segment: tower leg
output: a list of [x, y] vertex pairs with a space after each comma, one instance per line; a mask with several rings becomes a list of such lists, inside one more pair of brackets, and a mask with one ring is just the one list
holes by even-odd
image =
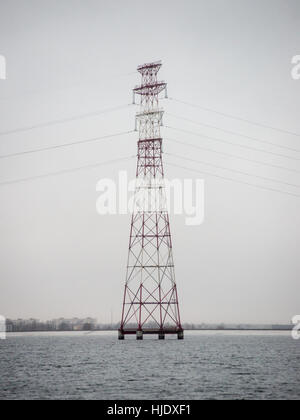
[[139, 340], [143, 340], [143, 332], [140, 330], [139, 329], [136, 333], [136, 339]]

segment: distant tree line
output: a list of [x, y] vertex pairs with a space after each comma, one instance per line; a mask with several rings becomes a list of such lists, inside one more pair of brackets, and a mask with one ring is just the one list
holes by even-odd
[[[116, 331], [119, 327], [119, 323], [110, 324], [106, 323], [101, 324], [96, 322], [98, 321], [92, 318], [80, 319], [79, 318], [69, 319], [61, 318], [49, 321], [42, 321], [34, 319], [25, 320], [21, 319], [15, 320], [6, 319], [6, 332], [24, 332], [69, 331]], [[264, 325], [242, 324], [226, 324], [222, 323], [218, 324], [209, 324], [203, 323], [199, 324], [191, 323], [184, 323], [182, 327], [186, 330], [220, 330], [218, 331], [227, 330], [291, 330], [293, 325]], [[149, 323], [146, 327], [151, 328], [156, 326]], [[130, 327], [134, 328], [134, 324]]]

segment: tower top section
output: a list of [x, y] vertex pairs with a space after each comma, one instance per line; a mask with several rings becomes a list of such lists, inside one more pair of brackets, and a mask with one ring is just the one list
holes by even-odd
[[[161, 60], [156, 62], [148, 63], [138, 66], [137, 70], [141, 74], [142, 78], [141, 85], [136, 86], [133, 90], [134, 94], [138, 94], [143, 96], [152, 97], [152, 98], [156, 96], [161, 92], [166, 89], [167, 85], [164, 81], [157, 81], [157, 75], [159, 71], [162, 66]], [[158, 98], [155, 99], [158, 101]]]

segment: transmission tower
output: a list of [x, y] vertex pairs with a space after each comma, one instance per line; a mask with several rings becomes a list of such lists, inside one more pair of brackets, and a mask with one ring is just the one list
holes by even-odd
[[164, 91], [167, 96], [167, 83], [157, 80], [157, 75], [162, 65], [160, 61], [139, 66], [137, 70], [142, 75], [142, 84], [133, 89], [133, 102], [136, 95], [140, 95], [140, 110], [136, 116], [136, 127], [139, 131], [138, 152], [134, 206], [132, 213], [127, 270], [122, 311], [122, 318], [119, 330], [119, 339], [123, 340], [126, 334], [135, 334], [137, 339], [142, 340], [144, 334], [158, 334], [159, 339], [164, 339], [166, 334], [177, 334], [178, 339], [184, 339], [180, 318], [177, 289], [175, 279], [171, 234], [164, 182], [164, 174], [162, 156], [162, 139], [160, 133], [162, 122], [163, 110], [159, 108], [159, 94]]

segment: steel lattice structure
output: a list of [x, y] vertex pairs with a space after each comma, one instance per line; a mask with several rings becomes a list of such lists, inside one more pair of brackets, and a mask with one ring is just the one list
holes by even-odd
[[160, 339], [164, 339], [166, 334], [177, 334], [179, 339], [183, 339], [183, 330], [181, 325], [174, 267], [169, 217], [166, 200], [162, 154], [162, 139], [160, 133], [160, 128], [162, 124], [163, 110], [159, 108], [159, 94], [167, 89], [167, 83], [157, 80], [157, 75], [161, 67], [161, 61], [138, 66], [138, 71], [142, 77], [142, 84], [133, 89], [134, 101], [136, 95], [140, 95], [140, 111], [136, 116], [136, 127], [139, 131], [138, 154], [135, 197], [131, 223], [127, 270], [121, 321], [119, 332], [119, 339], [124, 339], [125, 334], [136, 334], [137, 339], [142, 339], [144, 334], [158, 334]]

